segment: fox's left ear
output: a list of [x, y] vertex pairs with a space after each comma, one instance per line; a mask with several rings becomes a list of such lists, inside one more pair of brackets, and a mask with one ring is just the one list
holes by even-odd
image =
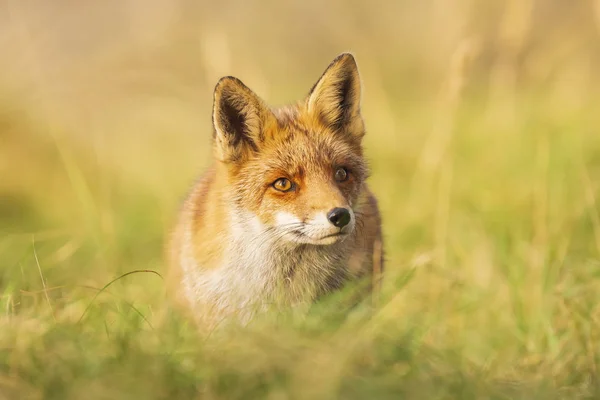
[[364, 125], [360, 111], [361, 83], [357, 65], [353, 56], [348, 53], [344, 53], [333, 60], [319, 80], [310, 91], [307, 101], [307, 110], [327, 126], [335, 130], [342, 131], [351, 136], [351, 138], [359, 141], [364, 135]]
[[242, 160], [252, 152], [258, 152], [264, 141], [269, 138], [276, 120], [271, 111], [263, 101], [237, 78], [229, 76], [220, 79], [215, 88], [214, 94], [213, 119], [216, 157], [223, 162], [238, 162]]

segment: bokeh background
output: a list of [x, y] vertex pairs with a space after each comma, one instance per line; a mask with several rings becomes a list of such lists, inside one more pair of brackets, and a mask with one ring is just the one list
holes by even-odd
[[[147, 397], [387, 398], [400, 394], [430, 398], [554, 397], [593, 396], [597, 389], [600, 329], [600, 219], [597, 203], [600, 179], [600, 1], [520, 0], [331, 1], [327, 2], [144, 0], [80, 1], [0, 0], [0, 306], [0, 398]], [[365, 145], [372, 171], [370, 181], [382, 207], [388, 275], [385, 294], [373, 320], [362, 315], [349, 322], [322, 320], [314, 326], [261, 329], [241, 337], [218, 338], [206, 348], [164, 304], [164, 285], [157, 275], [142, 272], [123, 277], [101, 293], [101, 288], [123, 274], [138, 270], [164, 271], [161, 247], [183, 197], [196, 176], [210, 163], [212, 89], [220, 76], [235, 75], [273, 106], [301, 99], [333, 58], [344, 50], [354, 53], [363, 79], [363, 112], [368, 128]]]

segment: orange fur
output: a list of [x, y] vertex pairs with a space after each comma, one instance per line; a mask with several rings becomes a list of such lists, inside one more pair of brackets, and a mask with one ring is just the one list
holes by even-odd
[[[196, 320], [209, 328], [229, 317], [245, 322], [268, 304], [298, 305], [309, 304], [318, 297], [341, 287], [346, 281], [379, 273], [382, 267], [380, 218], [376, 200], [365, 183], [368, 173], [361, 144], [365, 127], [360, 112], [360, 79], [354, 58], [349, 54], [343, 54], [332, 62], [304, 100], [295, 105], [272, 109], [235, 77], [223, 77], [215, 88], [213, 113], [215, 162], [192, 189], [183, 206], [169, 245], [170, 267], [173, 294], [189, 309]], [[334, 223], [331, 214], [334, 208], [347, 210], [348, 220]], [[291, 189], [285, 192], [277, 189], [273, 182], [285, 178]]]

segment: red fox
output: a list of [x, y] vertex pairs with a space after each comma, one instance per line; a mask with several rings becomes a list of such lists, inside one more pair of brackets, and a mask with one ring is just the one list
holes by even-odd
[[361, 143], [365, 130], [360, 110], [361, 84], [357, 65], [352, 54], [343, 53], [333, 61], [310, 91], [306, 99], [294, 105], [272, 109], [239, 80], [230, 76], [219, 79], [214, 91], [213, 122], [214, 164], [193, 187], [182, 208], [179, 219], [168, 246], [173, 291], [199, 323], [212, 327], [227, 317], [245, 323], [259, 310], [274, 303], [292, 306], [311, 303], [321, 296], [340, 288], [349, 281], [370, 277], [376, 286], [382, 267], [381, 222], [376, 200], [365, 183], [368, 173]]

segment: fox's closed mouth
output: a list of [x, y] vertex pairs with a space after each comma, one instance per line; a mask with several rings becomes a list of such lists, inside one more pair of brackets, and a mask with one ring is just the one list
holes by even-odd
[[346, 236], [348, 234], [345, 232], [339, 232], [324, 236], [318, 239], [319, 240], [320, 240], [332, 237], [342, 236]]
[[316, 241], [322, 240], [333, 237], [344, 236], [348, 235], [348, 233], [346, 232], [338, 232], [320, 237], [318, 238], [314, 238], [298, 230], [292, 231], [296, 236], [308, 238], [312, 240], [318, 240]]

